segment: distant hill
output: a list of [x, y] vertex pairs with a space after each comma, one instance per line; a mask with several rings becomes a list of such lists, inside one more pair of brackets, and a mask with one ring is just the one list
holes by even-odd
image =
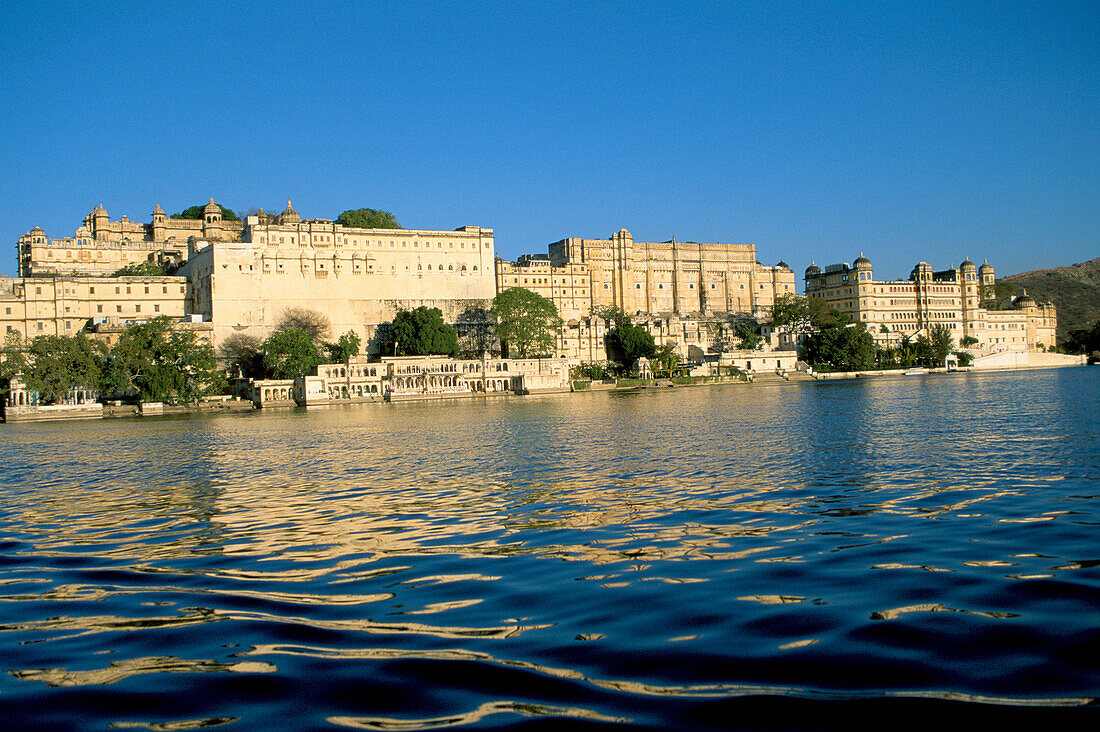
[[1090, 261], [1071, 265], [1022, 273], [1003, 278], [999, 283], [1011, 284], [1019, 293], [1026, 289], [1028, 294], [1040, 301], [1050, 301], [1057, 307], [1058, 325], [1057, 330], [1058, 342], [1063, 342], [1069, 332], [1090, 327], [1100, 319], [1100, 257]]

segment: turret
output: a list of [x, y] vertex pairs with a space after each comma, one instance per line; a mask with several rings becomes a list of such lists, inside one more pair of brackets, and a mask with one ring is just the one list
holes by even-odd
[[204, 223], [209, 224], [221, 222], [222, 217], [221, 208], [214, 202], [213, 198], [210, 198], [209, 202], [203, 209]]
[[978, 269], [978, 274], [981, 288], [980, 293], [980, 299], [984, 302], [996, 299], [995, 286], [995, 272], [993, 266], [986, 260]]
[[857, 271], [857, 281], [869, 281], [873, 279], [873, 273], [871, 261], [867, 258], [861, 252], [860, 256], [853, 262], [853, 268]]
[[164, 241], [165, 237], [165, 213], [159, 204], [157, 204], [152, 214], [152, 237], [153, 241]]
[[105, 238], [105, 234], [109, 218], [107, 213], [101, 202], [90, 214], [91, 222], [91, 232], [93, 238]]

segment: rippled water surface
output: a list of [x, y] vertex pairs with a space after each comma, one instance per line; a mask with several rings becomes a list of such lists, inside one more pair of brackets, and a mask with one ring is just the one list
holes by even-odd
[[916, 712], [1093, 723], [1100, 686], [1100, 369], [1080, 368], [1002, 374], [934, 376], [804, 385], [710, 387], [73, 423], [0, 425], [0, 714], [8, 728], [318, 728], [415, 729], [460, 726], [666, 728], [884, 726]]

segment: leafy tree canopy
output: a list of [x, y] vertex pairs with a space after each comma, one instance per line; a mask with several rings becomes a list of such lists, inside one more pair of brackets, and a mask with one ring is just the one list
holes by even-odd
[[631, 320], [622, 309], [616, 306], [602, 306], [598, 305], [591, 308], [591, 315], [599, 318], [603, 320], [614, 327], [619, 327], [625, 324], [630, 324]]
[[300, 307], [290, 307], [283, 311], [277, 323], [277, 330], [300, 330], [306, 333], [315, 344], [319, 345], [330, 335], [331, 327], [329, 318], [320, 312]]
[[605, 337], [605, 342], [611, 355], [626, 367], [631, 367], [640, 358], [655, 358], [657, 350], [653, 336], [642, 325], [635, 325], [627, 322], [610, 330]]
[[263, 344], [263, 362], [265, 370], [275, 379], [290, 379], [311, 374], [322, 360], [314, 339], [306, 331], [296, 328], [288, 328], [275, 331]]
[[341, 335], [336, 343], [330, 343], [326, 344], [326, 349], [332, 362], [337, 363], [347, 363], [351, 358], [360, 355], [361, 338], [353, 331], [349, 331]]
[[28, 388], [37, 392], [46, 404], [59, 402], [73, 387], [98, 388], [102, 375], [107, 350], [103, 344], [79, 334], [75, 336], [38, 336], [29, 344], [23, 371], [23, 379]]
[[1068, 337], [1062, 345], [1063, 349], [1069, 353], [1090, 354], [1100, 351], [1100, 320], [1098, 320], [1089, 328], [1077, 329], [1070, 332]]
[[675, 350], [676, 344], [672, 342], [667, 342], [656, 349], [655, 358], [659, 369], [671, 373], [676, 369], [679, 363], [679, 356]]
[[18, 331], [13, 330], [6, 333], [4, 344], [0, 349], [0, 380], [10, 379], [24, 370], [26, 366], [26, 359], [25, 354], [28, 349], [29, 345]]
[[788, 292], [776, 298], [772, 310], [772, 324], [776, 326], [789, 326], [794, 332], [809, 332], [815, 329], [847, 323], [850, 319], [827, 305], [822, 299], [804, 297]]
[[958, 366], [963, 367], [970, 366], [973, 361], [973, 355], [964, 351], [955, 351], [954, 354], [958, 360]]
[[763, 336], [760, 332], [760, 327], [756, 320], [750, 317], [745, 317], [737, 320], [734, 324], [734, 335], [738, 340], [738, 347], [743, 350], [756, 350], [762, 347], [764, 342]]
[[542, 295], [523, 288], [511, 288], [497, 293], [490, 311], [497, 321], [497, 335], [515, 355], [521, 358], [546, 356], [554, 353], [554, 332], [561, 327], [561, 319], [553, 302]]
[[939, 366], [943, 366], [945, 358], [951, 353], [954, 346], [954, 338], [950, 330], [945, 325], [937, 324], [930, 329], [929, 336], [929, 343], [931, 359], [934, 365]]
[[[190, 207], [172, 216], [171, 218], [201, 220], [204, 215], [204, 210], [207, 204], [203, 204]], [[230, 209], [217, 204], [221, 212], [223, 221], [239, 221], [238, 216]]]
[[805, 343], [806, 360], [815, 366], [828, 366], [839, 370], [854, 371], [871, 368], [875, 361], [876, 350], [871, 335], [861, 322], [846, 326], [833, 326], [824, 328], [808, 337]]
[[160, 316], [149, 321], [128, 326], [111, 352], [102, 391], [117, 394], [124, 394], [136, 391], [142, 400], [193, 402], [224, 387], [224, 374], [218, 369], [214, 349], [193, 331], [173, 328], [172, 320], [166, 316]]
[[357, 228], [396, 229], [402, 228], [393, 214], [387, 211], [368, 208], [361, 208], [342, 212], [336, 219], [335, 223], [348, 227]]
[[137, 276], [163, 276], [169, 273], [160, 265], [150, 262], [132, 263], [117, 270], [110, 275], [112, 277]]
[[458, 352], [458, 341], [456, 329], [445, 323], [440, 309], [421, 306], [411, 311], [399, 310], [392, 323], [392, 333], [396, 343], [398, 354], [411, 356], [420, 355], [446, 355], [455, 356]]

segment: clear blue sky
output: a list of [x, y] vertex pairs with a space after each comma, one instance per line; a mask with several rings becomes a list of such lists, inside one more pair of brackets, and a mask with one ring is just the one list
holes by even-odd
[[70, 235], [95, 204], [145, 223], [157, 202], [170, 214], [213, 197], [228, 208], [281, 210], [289, 197], [302, 216], [332, 218], [346, 208], [390, 209], [409, 228], [450, 229], [470, 223], [495, 228], [498, 253], [510, 259], [568, 236], [605, 237], [625, 226], [638, 239], [754, 243], [763, 263], [785, 260], [795, 269], [869, 256], [879, 278], [905, 277], [918, 259], [939, 267], [988, 257], [1001, 275], [1100, 257], [1100, 2], [805, 3], [801, 2], [615, 3], [362, 3], [59, 3], [16, 0], [0, 7], [3, 145], [0, 149], [0, 274], [15, 274], [15, 239], [37, 224], [54, 237]]

